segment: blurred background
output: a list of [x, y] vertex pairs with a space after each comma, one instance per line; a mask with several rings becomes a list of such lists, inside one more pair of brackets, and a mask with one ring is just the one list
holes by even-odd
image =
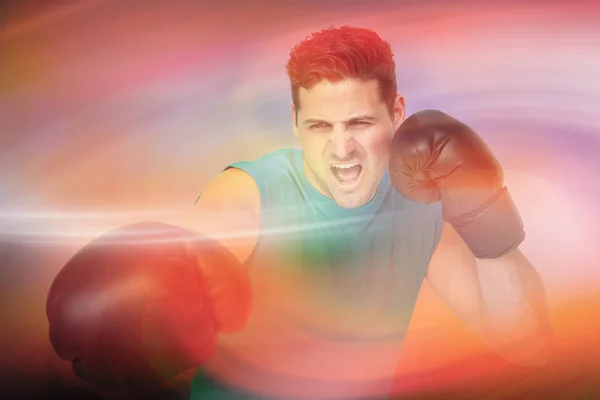
[[438, 108], [470, 124], [487, 140], [506, 170], [506, 180], [521, 211], [528, 236], [522, 248], [546, 282], [557, 343], [556, 356], [546, 368], [526, 369], [509, 365], [488, 350], [451, 315], [424, 284], [398, 369], [399, 398], [424, 399], [585, 399], [600, 398], [600, 271], [600, 247], [598, 239], [600, 188], [600, 5], [591, 1], [398, 1], [310, 0], [301, 1], [185, 0], [175, 1], [57, 0], [53, 1], [4, 1], [0, 9], [0, 319], [0, 397], [5, 398], [101, 398], [73, 376], [68, 365], [53, 354], [46, 336], [45, 297], [54, 276], [76, 250], [97, 235], [119, 225], [140, 220], [168, 220], [189, 209], [205, 185], [229, 162], [252, 159], [277, 148], [297, 146], [291, 131], [290, 94], [284, 67], [291, 48], [312, 32], [331, 26], [352, 25], [372, 28], [392, 44], [396, 58], [399, 90], [406, 97], [409, 114], [424, 108]]

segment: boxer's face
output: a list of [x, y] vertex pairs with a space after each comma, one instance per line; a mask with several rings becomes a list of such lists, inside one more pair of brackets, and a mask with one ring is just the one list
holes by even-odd
[[299, 110], [292, 109], [294, 135], [300, 140], [304, 158], [305, 170], [309, 182], [322, 194], [332, 199], [340, 206], [346, 208], [355, 208], [370, 202], [376, 193], [380, 180], [388, 165], [389, 149], [394, 134], [405, 116], [404, 98], [397, 96], [393, 115], [390, 115], [388, 107], [381, 98], [377, 81], [367, 81], [349, 79], [334, 83], [322, 81], [309, 89], [299, 88]]

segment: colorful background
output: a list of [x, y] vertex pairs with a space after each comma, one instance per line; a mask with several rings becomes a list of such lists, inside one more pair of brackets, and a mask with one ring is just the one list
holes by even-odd
[[2, 390], [25, 397], [48, 398], [59, 395], [92, 398], [92, 392], [73, 377], [67, 364], [57, 359], [49, 347], [44, 309], [46, 291], [61, 266], [81, 245], [110, 228], [139, 220], [170, 220], [188, 209], [204, 186], [229, 162], [253, 158], [281, 146], [297, 146], [291, 131], [290, 94], [284, 67], [290, 49], [311, 32], [333, 25], [353, 25], [372, 28], [391, 43], [396, 55], [399, 89], [406, 98], [409, 113], [425, 108], [439, 108], [470, 124], [487, 140], [504, 166], [507, 182], [523, 215], [528, 237], [522, 249], [539, 271], [547, 285], [552, 321], [558, 339], [556, 356], [546, 368], [528, 369], [509, 365], [490, 352], [447, 311], [428, 286], [424, 285], [398, 370], [398, 398], [430, 399], [585, 399], [600, 398], [600, 286], [598, 233], [600, 188], [600, 6], [591, 1], [352, 1], [175, 1], [6, 1], [0, 10], [0, 292], [1, 313], [0, 362]]

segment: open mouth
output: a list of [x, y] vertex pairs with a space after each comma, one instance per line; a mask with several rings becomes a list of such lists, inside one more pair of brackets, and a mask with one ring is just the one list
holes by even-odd
[[355, 163], [341, 163], [339, 164], [335, 164], [331, 166], [331, 170], [338, 183], [342, 186], [348, 186], [353, 184], [357, 182], [361, 176], [362, 168], [361, 164]]

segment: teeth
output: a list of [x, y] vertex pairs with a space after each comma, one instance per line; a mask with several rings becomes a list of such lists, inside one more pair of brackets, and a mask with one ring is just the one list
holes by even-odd
[[335, 164], [332, 166], [336, 168], [345, 169], [350, 168], [358, 165], [358, 163], [352, 163], [348, 164]]

